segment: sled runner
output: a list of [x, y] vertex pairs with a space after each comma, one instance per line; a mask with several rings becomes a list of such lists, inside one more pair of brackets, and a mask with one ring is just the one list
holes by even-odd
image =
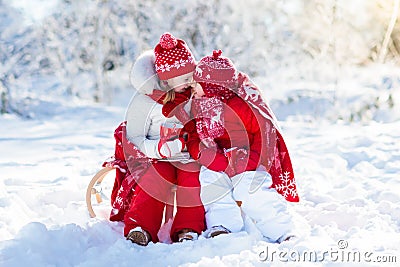
[[[87, 187], [86, 194], [86, 202], [88, 211], [91, 218], [97, 217], [93, 207], [92, 201], [95, 197], [97, 204], [103, 203], [103, 196], [102, 198], [103, 190], [102, 183], [104, 179], [111, 171], [115, 170], [115, 167], [104, 167], [96, 173], [90, 181]], [[164, 215], [164, 222], [168, 222], [169, 220], [173, 218], [175, 205], [171, 205], [167, 204], [165, 208]], [[175, 199], [176, 187], [171, 188], [171, 193], [168, 200], [168, 203], [175, 203]]]
[[99, 205], [103, 200], [101, 195], [102, 191], [102, 184], [103, 180], [107, 174], [111, 171], [115, 169], [114, 167], [104, 167], [94, 175], [94, 176], [89, 183], [86, 192], [86, 201], [89, 214], [91, 218], [97, 217], [93, 209], [92, 202], [92, 195], [95, 195], [96, 200]]

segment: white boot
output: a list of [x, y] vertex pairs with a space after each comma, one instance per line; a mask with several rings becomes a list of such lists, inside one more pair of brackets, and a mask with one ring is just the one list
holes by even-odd
[[[233, 177], [234, 186], [233, 193], [235, 200], [242, 201], [241, 207], [244, 213], [252, 219], [258, 229], [266, 239], [272, 242], [277, 242], [286, 238], [291, 235], [294, 227], [292, 217], [287, 209], [287, 201], [274, 189], [270, 188], [272, 181], [271, 177], [267, 172], [259, 171], [249, 172]], [[257, 184], [257, 187], [252, 186]]]

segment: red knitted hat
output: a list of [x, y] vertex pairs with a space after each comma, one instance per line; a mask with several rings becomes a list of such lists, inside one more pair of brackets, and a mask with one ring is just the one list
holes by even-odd
[[155, 68], [160, 79], [161, 80], [166, 80], [189, 73], [195, 70], [195, 62], [194, 57], [184, 41], [176, 38], [171, 34], [167, 32], [162, 35], [159, 42], [155, 47], [154, 52], [156, 57], [155, 64]]
[[211, 83], [219, 85], [230, 88], [235, 84], [236, 80], [236, 70], [231, 60], [225, 57], [221, 56], [222, 52], [221, 50], [214, 50], [212, 56], [207, 56], [201, 59], [199, 63], [197, 64], [195, 72], [193, 76], [197, 82], [202, 82]]

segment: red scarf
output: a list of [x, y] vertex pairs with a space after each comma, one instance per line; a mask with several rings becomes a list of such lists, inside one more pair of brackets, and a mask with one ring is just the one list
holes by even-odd
[[154, 89], [152, 93], [153, 94], [146, 95], [150, 97], [154, 100], [154, 101], [160, 104], [163, 104], [163, 101], [166, 95], [166, 92], [161, 90], [155, 89]]
[[236, 95], [235, 92], [228, 88], [216, 84], [200, 82], [199, 84], [201, 85], [205, 94], [205, 97], [198, 99], [193, 99], [192, 110], [192, 114], [196, 121], [196, 129], [200, 139], [205, 145], [210, 144], [210, 140], [213, 140], [223, 135], [224, 133], [224, 119], [223, 115], [224, 109], [224, 102]]
[[192, 106], [192, 110], [193, 116], [196, 121], [196, 129], [200, 139], [202, 140], [218, 138], [224, 134], [223, 106], [223, 102], [216, 97], [206, 97], [198, 99], [193, 99]]

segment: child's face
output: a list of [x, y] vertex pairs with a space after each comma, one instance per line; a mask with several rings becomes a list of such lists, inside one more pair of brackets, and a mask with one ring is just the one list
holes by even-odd
[[172, 89], [176, 92], [178, 93], [182, 93], [183, 92], [187, 89], [192, 86], [193, 82], [193, 72], [189, 72], [191, 73], [186, 74], [176, 77], [166, 80], [165, 83]]
[[204, 96], [205, 95], [204, 91], [202, 87], [199, 83], [196, 83], [196, 84], [193, 90], [194, 90], [194, 98], [200, 98]]

